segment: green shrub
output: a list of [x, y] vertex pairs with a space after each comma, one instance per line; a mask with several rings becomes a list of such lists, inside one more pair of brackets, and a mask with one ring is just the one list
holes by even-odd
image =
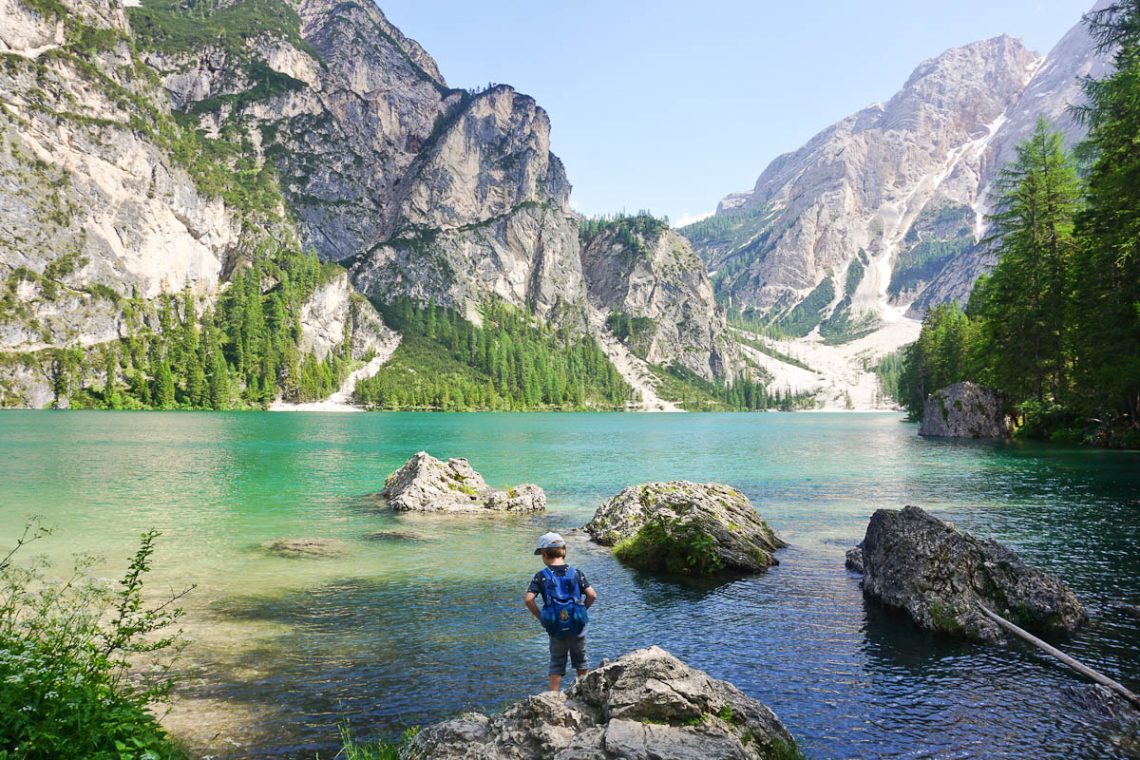
[[81, 556], [66, 580], [46, 576], [47, 561], [40, 559], [19, 566], [13, 559], [24, 546], [50, 533], [33, 521], [0, 563], [0, 758], [179, 758], [185, 755], [168, 737], [147, 707], [168, 701], [174, 681], [169, 667], [179, 644], [178, 634], [163, 634], [182, 614], [174, 604], [185, 592], [175, 595], [156, 608], [143, 605], [142, 586], [158, 531], [142, 533], [140, 546], [117, 588], [89, 575], [95, 559]]

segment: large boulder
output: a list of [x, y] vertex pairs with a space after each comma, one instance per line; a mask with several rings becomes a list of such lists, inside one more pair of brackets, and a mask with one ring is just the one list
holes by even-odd
[[1005, 412], [1005, 399], [997, 390], [968, 381], [953, 384], [932, 393], [925, 402], [919, 435], [931, 437], [990, 438], [1006, 438], [1012, 433], [1011, 419]]
[[691, 667], [656, 646], [632, 652], [589, 672], [564, 694], [549, 692], [520, 701], [493, 717], [472, 713], [422, 729], [405, 751], [405, 756], [417, 760], [647, 760], [654, 757], [682, 760], [789, 758], [801, 757], [789, 732], [770, 709], [728, 684]]
[[421, 450], [387, 478], [381, 496], [386, 499], [389, 506], [398, 511], [435, 512], [529, 512], [544, 511], [546, 503], [544, 491], [537, 485], [525, 484], [498, 491], [490, 488], [479, 473], [472, 468], [465, 458], [453, 458], [444, 463]]
[[595, 543], [614, 547], [617, 558], [636, 567], [673, 573], [702, 575], [725, 571], [762, 572], [778, 563], [773, 552], [786, 545], [766, 524], [745, 495], [737, 489], [722, 484], [698, 484], [685, 481], [644, 484], [627, 488], [600, 507], [585, 529]]
[[1001, 629], [978, 609], [980, 603], [1024, 628], [1045, 633], [1072, 632], [1088, 620], [1079, 601], [1070, 589], [1053, 577], [1025, 564], [1013, 551], [993, 541], [978, 539], [912, 505], [900, 510], [877, 510], [872, 516], [862, 543], [848, 554], [848, 566], [863, 573], [862, 587], [866, 595], [881, 600], [885, 605], [905, 610], [920, 627], [992, 642], [1001, 639]]

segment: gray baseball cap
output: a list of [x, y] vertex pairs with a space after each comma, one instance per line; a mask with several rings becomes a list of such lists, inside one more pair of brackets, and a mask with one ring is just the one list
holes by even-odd
[[555, 532], [548, 532], [539, 538], [537, 547], [534, 552], [535, 556], [541, 554], [543, 549], [558, 548], [566, 547], [565, 541], [559, 533]]

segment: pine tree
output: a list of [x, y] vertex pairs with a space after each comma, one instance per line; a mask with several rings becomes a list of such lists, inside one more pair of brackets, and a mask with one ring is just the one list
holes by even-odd
[[1067, 380], [1066, 327], [1069, 310], [1069, 285], [1075, 247], [1074, 222], [1079, 206], [1081, 188], [1073, 161], [1065, 152], [1060, 134], [1052, 131], [1046, 121], [1039, 118], [1033, 136], [1017, 148], [1017, 159], [999, 173], [990, 237], [1000, 258], [989, 279], [980, 284], [970, 310], [984, 317], [984, 331], [994, 384], [1015, 400], [1058, 401], [1065, 393]]
[[1075, 356], [1081, 407], [1086, 415], [1101, 418], [1123, 416], [1135, 431], [1140, 422], [1140, 218], [1140, 86], [1140, 1], [1121, 0], [1085, 18], [1101, 53], [1114, 52], [1115, 73], [1104, 79], [1085, 83], [1089, 104], [1079, 112], [1089, 129], [1087, 147], [1094, 160], [1087, 179], [1087, 207], [1078, 220], [1079, 247], [1075, 301]]
[[103, 398], [106, 408], [115, 409], [119, 407], [116, 390], [118, 363], [117, 351], [114, 343], [107, 345], [105, 360], [105, 380]]

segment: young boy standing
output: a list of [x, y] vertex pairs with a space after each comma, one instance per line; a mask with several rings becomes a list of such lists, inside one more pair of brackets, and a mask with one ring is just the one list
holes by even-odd
[[[537, 619], [542, 620], [541, 612], [535, 600], [542, 595], [544, 607], [551, 604], [553, 600], [548, 597], [547, 589], [554, 584], [565, 586], [568, 579], [573, 586], [576, 579], [577, 594], [585, 608], [589, 608], [597, 598], [596, 592], [582, 572], [565, 563], [566, 545], [559, 533], [552, 532], [542, 535], [533, 554], [542, 556], [545, 567], [531, 579], [524, 601], [526, 606]], [[579, 677], [585, 675], [588, 665], [584, 627], [580, 634], [563, 637], [550, 633], [549, 691], [559, 691], [566, 668], [568, 654]]]

